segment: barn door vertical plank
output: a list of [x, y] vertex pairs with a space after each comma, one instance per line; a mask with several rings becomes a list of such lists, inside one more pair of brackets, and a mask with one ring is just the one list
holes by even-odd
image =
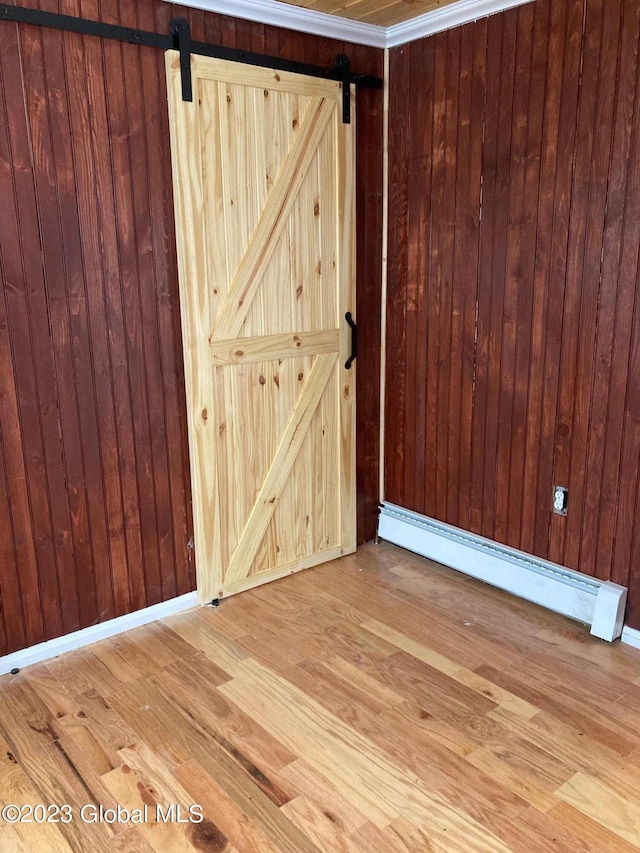
[[[220, 133], [214, 113], [218, 108], [214, 102], [210, 125], [206, 125], [206, 113], [201, 120], [196, 101], [186, 105], [181, 99], [179, 67], [174, 53], [168, 52], [165, 57], [169, 102], [170, 125], [173, 136], [171, 142], [172, 166], [179, 274], [181, 282], [180, 293], [190, 454], [190, 461], [199, 597], [202, 602], [218, 598], [222, 579], [219, 567], [225, 549], [220, 525], [222, 509], [216, 485], [218, 476], [217, 465], [216, 441], [228, 442], [230, 430], [225, 420], [215, 414], [217, 401], [214, 388], [209, 341], [214, 313], [207, 269], [207, 251], [206, 226], [214, 224], [205, 222], [203, 213], [202, 154], [199, 142], [207, 132]], [[217, 99], [222, 102], [222, 87], [216, 85]], [[228, 286], [228, 282], [219, 282], [212, 290]], [[198, 59], [194, 59], [194, 75], [196, 80]], [[225, 227], [220, 217], [219, 227]]]

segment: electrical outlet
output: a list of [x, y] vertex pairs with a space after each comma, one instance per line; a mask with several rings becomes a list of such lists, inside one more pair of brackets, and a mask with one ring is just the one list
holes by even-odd
[[568, 495], [568, 490], [566, 487], [558, 486], [554, 486], [553, 499], [553, 512], [562, 515], [567, 515]]

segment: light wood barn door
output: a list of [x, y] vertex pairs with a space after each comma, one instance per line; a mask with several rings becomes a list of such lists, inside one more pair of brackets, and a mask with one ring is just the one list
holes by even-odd
[[167, 53], [170, 123], [199, 597], [202, 602], [226, 596], [355, 550], [355, 370], [344, 369], [352, 342], [344, 313], [354, 310], [354, 127], [341, 122], [341, 91], [339, 83], [203, 57], [192, 56], [194, 102], [182, 102], [178, 53]]

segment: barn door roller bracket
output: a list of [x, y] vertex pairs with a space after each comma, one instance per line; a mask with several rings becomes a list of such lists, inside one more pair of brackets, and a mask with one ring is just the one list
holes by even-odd
[[341, 54], [336, 57], [334, 64], [335, 69], [339, 72], [342, 85], [342, 119], [344, 124], [350, 124], [350, 114], [351, 110], [350, 105], [351, 74], [349, 57], [345, 54]]
[[171, 26], [171, 34], [174, 39], [176, 49], [179, 51], [181, 77], [182, 99], [184, 101], [193, 102], [191, 66], [191, 35], [189, 22], [183, 18], [177, 18], [172, 21]]

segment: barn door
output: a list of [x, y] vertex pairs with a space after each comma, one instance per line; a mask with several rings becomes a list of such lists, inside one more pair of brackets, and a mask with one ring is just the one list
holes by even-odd
[[178, 53], [167, 53], [171, 140], [199, 596], [202, 602], [234, 593], [355, 550], [354, 370], [344, 369], [352, 342], [344, 314], [353, 310], [354, 167], [353, 126], [341, 122], [341, 91], [338, 83], [197, 56], [192, 56], [193, 102], [182, 102]]

